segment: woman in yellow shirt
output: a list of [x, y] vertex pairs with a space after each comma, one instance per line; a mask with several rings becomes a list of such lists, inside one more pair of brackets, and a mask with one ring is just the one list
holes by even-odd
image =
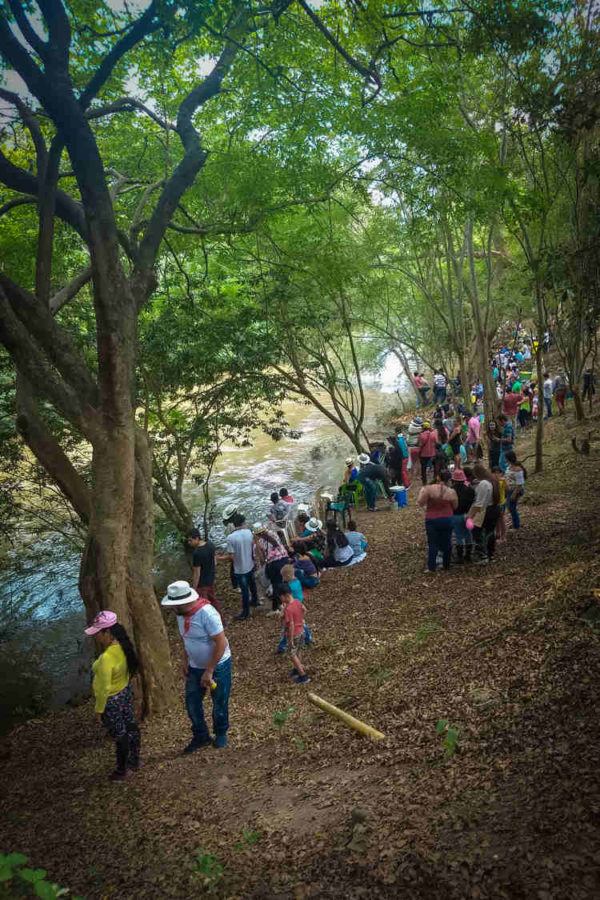
[[102, 651], [93, 665], [93, 689], [96, 701], [95, 713], [115, 742], [116, 756], [116, 770], [108, 777], [114, 781], [125, 781], [140, 764], [139, 756], [141, 736], [134, 717], [130, 679], [139, 671], [139, 664], [135, 651], [124, 627], [118, 623], [116, 614], [108, 610], [100, 611], [84, 633], [94, 636]]

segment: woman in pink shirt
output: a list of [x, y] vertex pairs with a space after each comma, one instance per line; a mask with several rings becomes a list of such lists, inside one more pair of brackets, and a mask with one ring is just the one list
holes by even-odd
[[427, 422], [423, 423], [423, 430], [419, 437], [418, 445], [421, 464], [422, 485], [427, 485], [427, 470], [432, 464], [436, 451], [435, 446], [437, 439], [437, 435], [432, 432], [430, 423]]
[[452, 517], [458, 504], [458, 497], [456, 491], [448, 486], [451, 474], [447, 471], [441, 471], [440, 476], [440, 483], [425, 486], [420, 490], [416, 504], [426, 509], [425, 523], [428, 545], [428, 555], [427, 562], [428, 572], [435, 574], [437, 555], [440, 551], [443, 556], [443, 566], [445, 570], [449, 569], [453, 526]]
[[479, 416], [473, 412], [468, 422], [467, 441], [466, 440], [467, 457], [469, 461], [475, 461], [477, 454], [477, 448], [479, 443], [480, 431], [480, 421]]

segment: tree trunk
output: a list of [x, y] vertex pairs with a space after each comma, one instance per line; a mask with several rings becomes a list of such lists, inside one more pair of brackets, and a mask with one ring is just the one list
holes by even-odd
[[172, 706], [174, 698], [174, 683], [166, 631], [154, 589], [152, 577], [154, 546], [154, 526], [150, 452], [145, 435], [138, 431], [136, 435], [136, 458], [134, 492], [133, 525], [127, 550], [127, 577], [107, 603], [105, 599], [98, 558], [100, 550], [97, 540], [90, 534], [81, 560], [79, 588], [89, 620], [101, 609], [108, 607], [116, 613], [119, 621], [126, 629], [133, 641], [140, 660], [141, 673], [142, 714], [158, 713]]
[[56, 484], [72, 506], [79, 517], [85, 524], [89, 524], [91, 499], [89, 489], [60, 446], [46, 427], [39, 415], [37, 403], [29, 382], [17, 370], [16, 387], [17, 415], [16, 426], [19, 433], [37, 460]]
[[152, 483], [152, 459], [146, 436], [139, 428], [136, 432], [136, 460], [134, 494], [133, 525], [128, 557], [127, 601], [133, 623], [133, 637], [141, 662], [141, 677], [143, 682], [144, 714], [160, 713], [173, 704], [175, 689], [168, 642], [160, 607], [155, 594], [152, 575], [154, 551], [154, 513]]
[[404, 372], [415, 394], [417, 401], [417, 405], [423, 405], [423, 401], [422, 396], [415, 382], [406, 356], [400, 347], [397, 347], [392, 350], [400, 362]]
[[467, 367], [465, 353], [458, 353], [460, 378], [461, 378], [461, 391], [463, 404], [468, 413], [471, 411], [470, 390], [470, 376]]
[[573, 387], [571, 385], [571, 391], [572, 391], [575, 409], [576, 416], [576, 420], [580, 422], [584, 421], [586, 417], [585, 414], [584, 406], [579, 388]]
[[535, 473], [543, 472], [543, 446], [544, 426], [543, 373], [544, 373], [542, 340], [546, 326], [546, 322], [544, 305], [541, 284], [536, 280], [535, 290], [537, 337], [538, 344], [536, 354], [536, 371], [538, 395], [538, 417], [535, 444]]
[[538, 416], [536, 429], [535, 446], [535, 472], [542, 472], [543, 468], [543, 447], [544, 425], [544, 412], [543, 385], [544, 381], [543, 374], [543, 358], [542, 343], [539, 339], [544, 332], [539, 332], [539, 322], [538, 325], [538, 347], [536, 353], [536, 371], [538, 394]]

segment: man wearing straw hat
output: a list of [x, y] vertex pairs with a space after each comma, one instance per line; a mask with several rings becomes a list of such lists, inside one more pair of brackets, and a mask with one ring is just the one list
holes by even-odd
[[[185, 696], [187, 710], [192, 726], [192, 739], [182, 752], [187, 755], [209, 745], [221, 748], [227, 747], [227, 732], [229, 728], [228, 703], [231, 686], [231, 653], [220, 616], [207, 599], [201, 596], [185, 581], [176, 581], [168, 586], [167, 594], [162, 598], [162, 606], [173, 609], [176, 614], [187, 657]], [[215, 737], [211, 739], [204, 715], [203, 700], [208, 689], [212, 702], [212, 718]]]

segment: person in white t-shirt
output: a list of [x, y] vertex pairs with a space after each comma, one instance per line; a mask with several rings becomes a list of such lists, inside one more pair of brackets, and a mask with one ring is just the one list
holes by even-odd
[[552, 417], [552, 402], [554, 379], [546, 372], [544, 373], [543, 392], [544, 403], [546, 408], [546, 418]]
[[[183, 640], [188, 663], [185, 669], [186, 685], [185, 689], [186, 705], [192, 728], [192, 739], [182, 752], [187, 755], [209, 745], [221, 748], [227, 747], [227, 732], [229, 728], [228, 705], [231, 683], [231, 653], [219, 614], [207, 599], [202, 597], [185, 581], [176, 581], [168, 586], [167, 594], [162, 600], [162, 606], [173, 609], [177, 615], [179, 630]], [[215, 737], [211, 739], [204, 715], [203, 699], [209, 689], [213, 708], [212, 718]]]
[[226, 547], [227, 553], [216, 558], [232, 561], [235, 580], [241, 589], [242, 605], [242, 611], [240, 615], [236, 616], [236, 620], [247, 620], [250, 616], [250, 606], [261, 606], [258, 596], [254, 568], [254, 541], [252, 532], [248, 527], [243, 516], [236, 513], [231, 520], [235, 528], [227, 538]]
[[440, 370], [435, 371], [433, 380], [434, 386], [433, 398], [435, 404], [443, 404], [446, 402], [447, 386], [447, 380], [445, 374]]

